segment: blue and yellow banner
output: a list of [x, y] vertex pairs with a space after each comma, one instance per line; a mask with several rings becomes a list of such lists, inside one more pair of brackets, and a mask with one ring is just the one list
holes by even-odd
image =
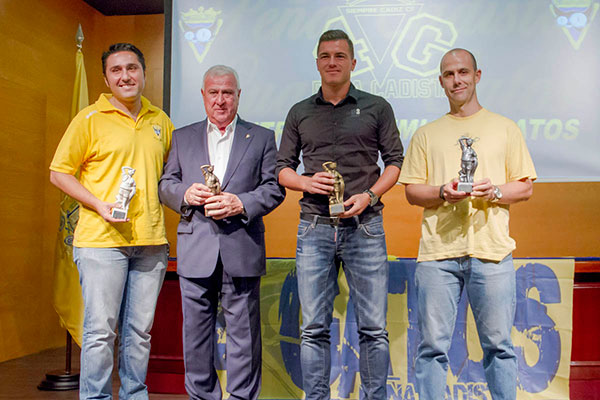
[[[517, 280], [517, 302], [516, 315], [512, 336], [518, 359], [518, 399], [569, 399], [569, 376], [572, 324], [572, 300], [574, 263], [573, 259], [524, 259], [514, 261]], [[300, 359], [300, 330], [301, 318], [294, 259], [269, 260], [268, 274], [263, 278], [261, 288], [261, 307], [263, 346], [263, 378], [261, 399], [303, 399]], [[390, 281], [388, 291], [388, 325], [391, 359], [388, 376], [388, 398], [394, 400], [418, 399], [415, 384], [414, 362], [420, 337], [417, 325], [415, 275], [416, 262], [412, 259], [398, 259], [390, 263]], [[459, 305], [458, 317], [449, 354], [449, 371], [447, 381], [446, 400], [491, 400], [482, 365], [482, 353], [467, 296], [464, 292]], [[332, 399], [361, 399], [358, 360], [358, 337], [347, 284], [342, 271], [339, 280], [339, 292], [334, 303], [334, 316], [331, 328], [331, 350], [332, 368], [330, 381]], [[219, 325], [218, 368], [224, 370], [226, 337], [223, 327]], [[221, 373], [223, 388], [226, 381]]]

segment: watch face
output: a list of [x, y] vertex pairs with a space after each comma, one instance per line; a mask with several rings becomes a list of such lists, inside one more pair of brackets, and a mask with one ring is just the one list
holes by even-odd
[[372, 192], [370, 192], [371, 199], [370, 204], [372, 206], [376, 205], [378, 201], [378, 196], [376, 195]]
[[497, 199], [501, 199], [502, 197], [502, 193], [498, 187], [495, 187], [494, 190], [494, 194], [496, 198]]

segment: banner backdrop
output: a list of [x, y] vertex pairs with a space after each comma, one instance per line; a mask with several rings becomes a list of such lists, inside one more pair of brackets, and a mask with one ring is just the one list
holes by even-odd
[[448, 112], [448, 103], [438, 81], [440, 59], [447, 50], [456, 47], [468, 48], [476, 55], [482, 74], [477, 93], [482, 106], [516, 121], [525, 137], [541, 181], [600, 181], [600, 159], [596, 153], [600, 146], [600, 113], [596, 112], [600, 99], [600, 81], [597, 77], [600, 70], [600, 33], [599, 0], [464, 0], [460, 1], [442, 0], [178, 0], [172, 2], [172, 33], [170, 114], [177, 128], [205, 118], [201, 92], [203, 73], [214, 64], [227, 64], [239, 72], [242, 91], [239, 110], [241, 117], [273, 129], [279, 137], [288, 111], [292, 105], [316, 92], [321, 84], [315, 61], [317, 40], [322, 32], [329, 29], [344, 29], [354, 41], [357, 64], [351, 79], [355, 87], [386, 98], [394, 109], [402, 142], [406, 146], [417, 128]]
[[[574, 264], [573, 259], [524, 259], [514, 261], [517, 280], [517, 299], [516, 318], [512, 335], [518, 358], [518, 399], [551, 399], [556, 400], [569, 399], [569, 373], [571, 350], [572, 299]], [[268, 263], [268, 274], [263, 278], [261, 288], [261, 310], [263, 345], [263, 375], [261, 399], [303, 399], [300, 361], [300, 310], [294, 260], [284, 259], [270, 259]], [[414, 277], [416, 262], [412, 259], [398, 259], [390, 263], [390, 282], [388, 290], [388, 324], [391, 360], [388, 373], [388, 398], [394, 400], [416, 400], [414, 361], [420, 336], [417, 325]], [[449, 372], [447, 381], [446, 400], [491, 400], [482, 368], [482, 354], [472, 313], [467, 300], [467, 294], [463, 293], [459, 306], [458, 317], [449, 354]], [[358, 366], [358, 339], [352, 303], [344, 275], [340, 272], [339, 291], [334, 304], [334, 317], [331, 329], [331, 352], [332, 366], [331, 377], [332, 399], [361, 399]], [[217, 369], [224, 370], [226, 335], [220, 320], [218, 324]], [[225, 375], [221, 372], [221, 384], [225, 387]]]

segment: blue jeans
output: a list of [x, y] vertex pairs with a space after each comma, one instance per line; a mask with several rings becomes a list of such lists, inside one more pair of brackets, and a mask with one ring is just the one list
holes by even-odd
[[357, 321], [360, 349], [359, 365], [362, 391], [367, 399], [385, 399], [389, 360], [389, 345], [386, 324], [388, 284], [388, 269], [386, 245], [381, 216], [377, 215], [365, 223], [359, 223], [358, 218], [354, 218], [354, 224], [334, 226], [301, 219], [298, 230], [296, 260], [299, 295], [302, 310], [301, 361], [303, 377], [303, 388], [307, 399], [327, 399], [331, 396], [329, 384], [331, 367], [330, 344], [330, 329], [338, 272], [336, 261], [341, 260], [348, 283]]
[[119, 341], [119, 374], [121, 383], [119, 399], [149, 399], [145, 382], [150, 350], [150, 330], [152, 326], [157, 299], [166, 270], [167, 262], [167, 245], [112, 248], [74, 248], [74, 259], [79, 271], [84, 303], [84, 320], [80, 372], [80, 399], [112, 399], [112, 385], [111, 378], [113, 367], [114, 341], [118, 323]]
[[496, 262], [468, 257], [464, 257], [418, 263], [415, 276], [417, 291], [419, 327], [423, 337], [418, 349], [415, 363], [416, 377], [420, 400], [438, 400], [444, 398], [448, 366], [448, 355], [457, 315], [457, 308], [463, 288], [466, 288], [484, 355], [483, 366], [489, 390], [494, 400], [516, 399], [517, 362], [510, 335], [514, 320], [516, 304], [516, 282], [512, 256], [508, 255], [501, 262]]

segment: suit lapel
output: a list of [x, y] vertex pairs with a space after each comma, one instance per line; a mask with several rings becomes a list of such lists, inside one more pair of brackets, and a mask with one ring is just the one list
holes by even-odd
[[252, 134], [249, 127], [244, 120], [238, 117], [234, 134], [234, 137], [230, 154], [227, 167], [221, 187], [225, 188], [233, 174], [237, 168], [247, 149], [253, 138]]
[[205, 120], [196, 125], [196, 130], [194, 133], [197, 138], [192, 142], [193, 154], [194, 160], [195, 158], [194, 164], [198, 163], [197, 164], [193, 175], [203, 178], [200, 180], [195, 180], [195, 182], [204, 182], [204, 176], [200, 167], [204, 165], [210, 164], [210, 157], [208, 148], [207, 127], [207, 120]]

